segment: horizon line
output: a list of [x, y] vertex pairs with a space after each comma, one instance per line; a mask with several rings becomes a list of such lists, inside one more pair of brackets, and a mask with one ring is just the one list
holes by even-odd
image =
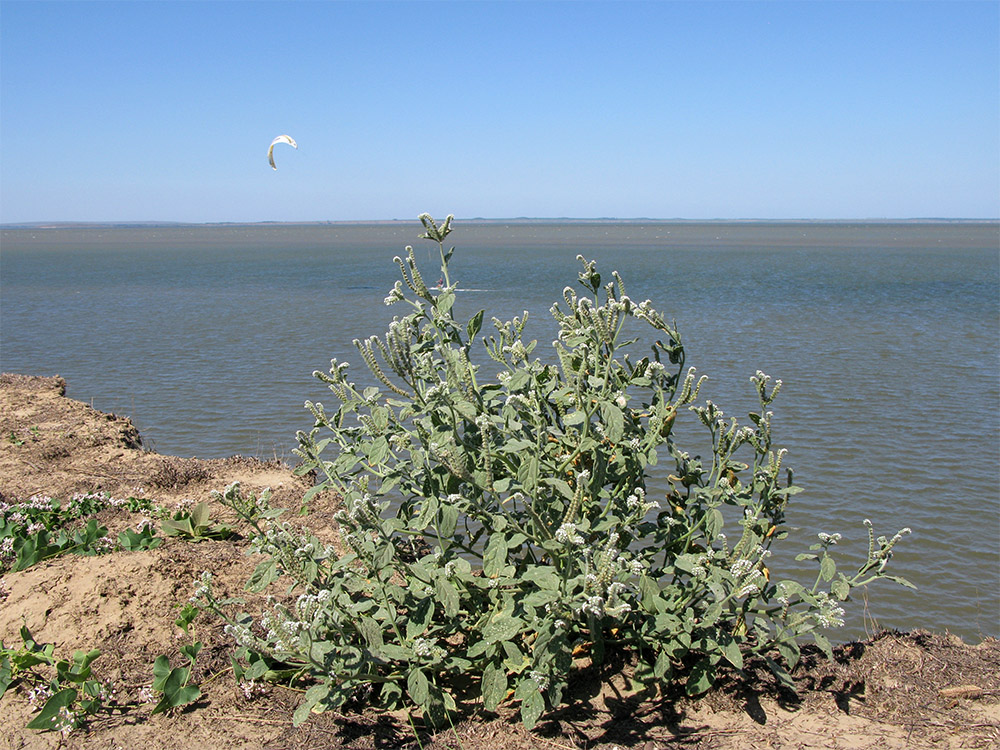
[[[1000, 223], [1000, 217], [876, 217], [856, 218], [704, 218], [598, 217], [594, 218], [578, 217], [530, 217], [520, 216], [493, 218], [486, 217], [456, 218], [455, 222], [492, 224], [503, 223], [576, 223], [580, 224], [619, 223], [816, 223]], [[160, 220], [45, 220], [14, 222], [0, 222], [0, 228], [6, 229], [31, 228], [29, 229], [144, 226], [151, 227], [187, 226], [334, 225], [385, 224], [408, 224], [419, 223], [419, 218], [407, 219], [386, 219], [296, 220], [253, 220], [237, 221], [227, 220], [205, 221]]]

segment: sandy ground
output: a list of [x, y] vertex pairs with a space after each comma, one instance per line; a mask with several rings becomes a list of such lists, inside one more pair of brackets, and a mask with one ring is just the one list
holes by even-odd
[[[25, 690], [15, 684], [0, 701], [0, 748], [168, 748], [176, 750], [215, 748], [463, 748], [467, 750], [592, 749], [741, 748], [983, 748], [1000, 746], [1000, 643], [990, 638], [974, 646], [948, 634], [884, 632], [869, 641], [839, 647], [835, 663], [810, 652], [794, 673], [800, 695], [783, 692], [764, 669], [750, 665], [743, 675], [731, 674], [709, 695], [694, 702], [673, 694], [637, 695], [627, 692], [627, 667], [604, 682], [585, 669], [574, 683], [573, 703], [548, 716], [531, 734], [523, 729], [510, 711], [496, 717], [475, 709], [446, 732], [415, 732], [406, 717], [373, 713], [359, 701], [347, 712], [316, 715], [297, 729], [290, 724], [298, 693], [272, 684], [247, 697], [229, 668], [232, 644], [215, 622], [196, 620], [196, 635], [205, 645], [194, 675], [204, 694], [195, 704], [174, 715], [151, 715], [153, 705], [137, 698], [151, 680], [153, 660], [161, 653], [176, 659], [186, 636], [172, 623], [202, 570], [213, 570], [218, 593], [238, 597], [256, 561], [246, 555], [246, 538], [194, 543], [171, 539], [155, 550], [88, 557], [65, 555], [4, 576], [0, 591], [0, 637], [7, 646], [19, 642], [19, 628], [26, 623], [37, 641], [55, 644], [57, 656], [98, 647], [103, 654], [92, 664], [97, 677], [112, 680], [126, 709], [103, 715], [65, 737], [23, 728], [34, 715]], [[210, 501], [210, 493], [238, 480], [249, 489], [273, 488], [276, 505], [296, 508], [308, 483], [280, 464], [239, 457], [207, 461], [160, 455], [143, 450], [139, 434], [129, 420], [100, 412], [65, 397], [62, 379], [0, 375], [0, 501], [13, 504], [37, 495], [66, 499], [79, 492], [104, 491], [115, 497], [147, 497], [169, 509], [185, 501]], [[331, 518], [337, 498], [320, 497], [300, 521], [322, 538], [336, 538]], [[100, 517], [116, 537], [118, 529], [135, 523], [135, 516], [111, 510]], [[228, 520], [226, 509], [213, 503], [212, 519]]]

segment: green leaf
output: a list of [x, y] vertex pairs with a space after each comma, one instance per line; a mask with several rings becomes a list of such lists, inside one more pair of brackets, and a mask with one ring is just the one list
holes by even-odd
[[277, 579], [279, 575], [277, 565], [277, 561], [273, 558], [268, 558], [257, 565], [254, 571], [245, 584], [245, 590], [252, 592], [260, 592]]
[[535, 591], [524, 597], [523, 601], [526, 606], [533, 607], [540, 607], [558, 600], [559, 598], [559, 592], [554, 590], [543, 590]]
[[617, 444], [622, 438], [624, 431], [623, 411], [616, 405], [610, 402], [602, 402], [600, 405], [601, 416], [605, 426], [605, 431], [608, 438], [612, 443]]
[[[2, 698], [12, 681], [12, 669], [9, 658], [5, 653], [0, 658], [0, 698]], [[0, 644], [0, 650], [2, 650], [2, 644]]]
[[505, 670], [490, 662], [486, 667], [483, 673], [481, 687], [484, 707], [487, 711], [495, 712], [500, 702], [506, 697], [508, 687], [507, 676]]
[[410, 613], [406, 626], [406, 637], [408, 641], [413, 641], [413, 639], [423, 634], [427, 629], [433, 617], [434, 601], [432, 598], [423, 598]]
[[260, 679], [269, 671], [269, 667], [266, 661], [262, 658], [251, 662], [251, 663], [244, 673], [244, 678], [251, 681]]
[[35, 564], [57, 549], [48, 544], [48, 535], [44, 529], [26, 538], [18, 549], [12, 572], [23, 570]]
[[706, 514], [706, 534], [709, 538], [713, 538], [720, 533], [724, 525], [724, 518], [721, 512], [718, 508], [710, 508]]
[[484, 576], [488, 578], [493, 578], [499, 575], [507, 562], [507, 538], [501, 533], [495, 533], [491, 535], [484, 552], [483, 563], [484, 566], [483, 571]]
[[437, 515], [439, 505], [439, 501], [437, 497], [433, 495], [422, 500], [419, 514], [411, 521], [411, 529], [418, 531], [424, 531], [430, 523]]
[[479, 310], [470, 320], [467, 325], [467, 333], [471, 341], [481, 330], [484, 313], [484, 310]]
[[672, 665], [671, 660], [666, 651], [660, 651], [654, 664], [653, 673], [656, 678], [662, 681], [669, 678], [672, 673]]
[[414, 654], [412, 650], [396, 644], [383, 644], [379, 650], [384, 657], [391, 660], [407, 662], [414, 658]]
[[660, 588], [656, 581], [650, 576], [643, 574], [639, 580], [639, 590], [641, 595], [640, 604], [645, 611], [651, 614], [655, 614], [663, 611], [666, 607], [666, 603], [661, 596]]
[[43, 730], [55, 730], [61, 709], [69, 709], [78, 698], [78, 690], [71, 688], [64, 688], [51, 696], [46, 702], [38, 715], [27, 724], [25, 728]]
[[692, 696], [699, 695], [708, 691], [714, 683], [715, 679], [715, 667], [706, 656], [696, 662], [691, 668], [686, 685], [686, 690], [687, 694]]
[[813, 637], [816, 643], [824, 652], [828, 659], [833, 660], [834, 658], [832, 647], [828, 639], [823, 635], [817, 631], [813, 631]]
[[151, 688], [155, 691], [162, 691], [165, 683], [171, 672], [169, 664], [169, 658], [165, 655], [161, 655], [156, 658], [153, 667], [153, 673], [154, 677]]
[[842, 601], [846, 601], [850, 595], [850, 585], [848, 581], [843, 579], [839, 579], [832, 582], [830, 589], [832, 594]]
[[447, 539], [455, 535], [459, 513], [456, 507], [449, 505], [442, 505], [439, 510], [439, 525], [438, 530], [442, 538]]
[[429, 698], [429, 684], [426, 676], [422, 670], [414, 668], [409, 674], [407, 678], [407, 692], [411, 699], [419, 706], [423, 707], [427, 705]]
[[193, 665], [199, 652], [202, 648], [202, 642], [195, 642], [195, 643], [184, 645], [180, 647], [181, 653], [186, 656], [191, 663]]
[[462, 399], [454, 401], [454, 406], [461, 416], [470, 421], [474, 421], [479, 413], [476, 405], [469, 401]]
[[203, 500], [197, 504], [191, 512], [191, 524], [196, 528], [208, 526], [210, 512], [209, 507]]
[[544, 710], [544, 700], [534, 680], [529, 679], [521, 682], [524, 684], [529, 683], [534, 686], [534, 689], [526, 692], [521, 700], [520, 713], [524, 727], [530, 731], [536, 726], [537, 722]]
[[196, 618], [200, 611], [193, 603], [189, 602], [183, 606], [179, 615], [174, 622], [179, 627], [187, 634], [189, 633], [189, 626]]
[[723, 611], [723, 607], [721, 603], [715, 602], [706, 609], [699, 624], [706, 627], [713, 625], [717, 622]]
[[162, 687], [163, 697], [151, 713], [155, 714], [171, 709], [190, 704], [199, 698], [201, 694], [200, 688], [196, 685], [187, 685], [190, 674], [190, 670], [186, 667], [171, 670]]
[[510, 392], [515, 392], [520, 390], [526, 386], [530, 380], [531, 374], [527, 369], [519, 369], [513, 373], [507, 386]]
[[573, 500], [575, 493], [568, 483], [563, 480], [556, 478], [545, 478], [542, 482], [556, 489], [565, 499]]
[[793, 680], [786, 670], [779, 664], [771, 658], [765, 655], [764, 658], [766, 664], [770, 670], [778, 679], [782, 685], [797, 694], [797, 691]]
[[448, 312], [453, 306], [455, 299], [455, 294], [452, 292], [444, 292], [438, 296], [436, 305], [439, 312], [444, 313]]
[[382, 464], [389, 455], [389, 446], [386, 437], [380, 437], [368, 444], [367, 456], [370, 463], [376, 465]]
[[830, 581], [834, 577], [836, 570], [836, 565], [834, 559], [828, 555], [824, 555], [821, 561], [820, 568], [820, 575], [823, 581]]
[[508, 641], [521, 631], [524, 623], [519, 619], [513, 617], [506, 613], [501, 613], [492, 618], [482, 629], [483, 640], [487, 643], [494, 643]]
[[305, 693], [303, 702], [297, 707], [293, 714], [293, 726], [297, 727], [307, 720], [313, 708], [321, 701], [326, 699], [332, 689], [330, 683], [322, 683], [311, 687]]
[[718, 638], [718, 642], [724, 657], [737, 669], [743, 669], [744, 661], [739, 642], [729, 634], [721, 633]]
[[365, 640], [372, 649], [380, 649], [383, 645], [383, 634], [381, 626], [371, 617], [362, 615], [358, 621], [358, 629]]
[[521, 438], [516, 438], [506, 442], [503, 446], [502, 450], [506, 453], [515, 454], [530, 449], [534, 448], [536, 442]]
[[185, 517], [181, 519], [165, 519], [161, 521], [161, 529], [166, 536], [184, 536], [195, 537], [195, 532], [190, 517]]
[[794, 670], [800, 658], [800, 650], [797, 642], [793, 639], [775, 642], [775, 647], [787, 664], [789, 669]]
[[127, 529], [119, 533], [118, 538], [119, 546], [126, 551], [136, 551], [148, 549], [154, 549], [162, 544], [163, 540], [162, 538], [155, 536], [155, 530], [150, 526], [145, 526], [141, 532], [137, 532], [131, 529]]
[[442, 609], [447, 617], [454, 617], [459, 614], [460, 606], [460, 600], [458, 591], [451, 582], [443, 578], [438, 578], [435, 582], [435, 592], [437, 600], [441, 603]]

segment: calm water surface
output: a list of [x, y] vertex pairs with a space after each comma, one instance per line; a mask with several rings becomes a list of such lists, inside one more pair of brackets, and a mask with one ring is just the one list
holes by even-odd
[[[598, 260], [600, 271], [620, 270], [633, 300], [649, 299], [679, 325], [690, 364], [711, 378], [701, 393], [737, 417], [754, 406], [749, 378], [759, 368], [786, 384], [775, 405], [777, 442], [787, 446], [797, 483], [807, 488], [789, 507], [791, 557], [813, 542], [818, 531], [840, 532], [842, 565], [859, 565], [868, 543], [862, 519], [870, 518], [879, 534], [912, 527], [893, 561], [894, 570], [919, 586], [917, 593], [881, 582], [848, 606], [848, 626], [829, 635], [841, 639], [862, 635], [873, 620], [886, 627], [946, 629], [971, 639], [1000, 633], [1000, 233], [997, 224], [566, 224], [460, 224], [454, 234], [453, 277], [471, 291], [459, 296], [458, 315], [470, 316], [480, 308], [503, 319], [530, 311], [529, 333], [544, 351], [556, 330], [546, 310], [576, 278], [578, 253]], [[294, 431], [312, 426], [304, 400], [334, 400], [310, 374], [333, 357], [361, 365], [351, 339], [380, 333], [397, 310], [381, 303], [398, 276], [391, 258], [413, 243], [430, 280], [438, 277], [435, 245], [417, 239], [419, 224], [227, 226], [3, 230], [0, 251], [0, 364], [2, 370], [67, 377], [69, 396], [134, 419], [150, 449], [200, 458], [250, 454], [293, 460]], [[810, 571], [783, 557], [773, 565], [805, 580]]]

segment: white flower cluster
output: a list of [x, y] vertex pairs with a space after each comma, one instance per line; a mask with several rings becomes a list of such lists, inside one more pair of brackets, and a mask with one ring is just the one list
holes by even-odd
[[819, 602], [819, 611], [817, 615], [817, 621], [821, 627], [828, 628], [832, 628], [841, 627], [844, 623], [844, 609], [840, 607], [836, 600], [830, 599], [828, 592], [819, 592], [818, 596]]
[[440, 659], [446, 655], [446, 650], [437, 644], [436, 640], [423, 638], [416, 638], [413, 643], [414, 652], [419, 658], [430, 659]]
[[533, 412], [538, 412], [538, 406], [534, 401], [523, 394], [516, 393], [508, 395], [505, 401], [505, 406], [521, 407]]
[[251, 700], [265, 695], [267, 691], [266, 686], [260, 684], [253, 680], [241, 682], [240, 687], [244, 697], [247, 700]]
[[424, 396], [425, 400], [429, 402], [436, 400], [447, 394], [448, 390], [447, 384], [440, 382], [430, 387], [425, 391]]
[[547, 690], [550, 683], [550, 677], [542, 672], [533, 669], [528, 675], [538, 686], [539, 690], [543, 691]]
[[516, 340], [513, 344], [502, 347], [501, 352], [504, 354], [509, 354], [511, 358], [511, 362], [515, 364], [519, 362], [527, 360], [528, 353], [526, 348], [520, 340]]
[[643, 376], [649, 379], [654, 379], [658, 377], [662, 377], [666, 372], [665, 366], [656, 360], [649, 362]]
[[28, 695], [28, 701], [33, 710], [40, 710], [45, 703], [52, 694], [52, 691], [47, 684], [41, 684], [32, 689]]
[[26, 526], [30, 523], [29, 518], [34, 516], [36, 512], [53, 512], [53, 499], [47, 496], [34, 495], [26, 502], [9, 504], [0, 500], [0, 518], [15, 526]]
[[556, 540], [564, 544], [575, 546], [582, 545], [585, 540], [579, 533], [575, 524], [568, 522], [561, 525], [555, 534]]
[[303, 621], [292, 619], [288, 612], [276, 604], [273, 612], [264, 612], [260, 619], [260, 624], [264, 629], [267, 640], [278, 653], [295, 653], [301, 650], [299, 636], [308, 631], [308, 624]]
[[759, 543], [751, 552], [749, 556], [739, 558], [732, 563], [729, 570], [730, 574], [734, 579], [734, 584], [739, 586], [735, 597], [740, 598], [759, 595], [768, 581], [762, 569], [764, 560], [772, 554]]
[[243, 624], [235, 624], [229, 623], [224, 626], [224, 632], [231, 637], [241, 646], [250, 646], [257, 645], [257, 641], [249, 627]]
[[615, 581], [609, 585], [607, 591], [607, 601], [604, 606], [604, 610], [607, 615], [614, 618], [622, 618], [632, 610], [632, 606], [621, 597], [629, 588], [623, 583]]
[[645, 568], [642, 561], [633, 559], [628, 551], [618, 550], [619, 534], [615, 531], [611, 531], [603, 548], [595, 551], [588, 547], [583, 550], [584, 557], [592, 566], [591, 571], [585, 576], [584, 601], [578, 612], [598, 617], [607, 616], [617, 618], [623, 617], [634, 608], [625, 598], [627, 593], [634, 592], [628, 585], [616, 579], [622, 576], [637, 576], [642, 574]]
[[59, 732], [65, 738], [75, 729], [79, 726], [79, 721], [77, 713], [71, 710], [67, 706], [63, 706], [59, 710], [55, 720], [52, 725], [52, 729]]
[[640, 518], [643, 517], [650, 511], [661, 507], [658, 501], [654, 500], [646, 500], [644, 488], [638, 487], [626, 498], [626, 505], [629, 510], [635, 511]]
[[148, 528], [155, 532], [155, 524], [153, 520], [145, 517], [143, 517], [140, 521], [135, 527], [135, 531], [141, 533], [147, 528]]
[[202, 572], [200, 578], [194, 579], [193, 584], [195, 588], [193, 593], [189, 599], [190, 602], [197, 603], [202, 599], [209, 596], [211, 589], [212, 574], [207, 570]]
[[710, 558], [706, 555], [701, 555], [696, 560], [695, 564], [692, 566], [691, 571], [694, 576], [699, 579], [706, 578], [708, 575], [708, 568], [710, 565]]
[[401, 281], [396, 281], [394, 286], [389, 295], [384, 298], [384, 303], [386, 306], [390, 306], [396, 302], [404, 300], [405, 298]]
[[786, 582], [779, 582], [776, 587], [776, 598], [786, 609], [790, 604], [790, 594]]

